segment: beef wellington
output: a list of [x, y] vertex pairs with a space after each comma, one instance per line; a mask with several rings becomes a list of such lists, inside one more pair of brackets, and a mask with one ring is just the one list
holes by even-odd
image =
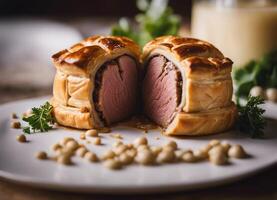
[[146, 44], [143, 49], [142, 60], [144, 64], [144, 75], [142, 92], [143, 96], [144, 111], [149, 118], [163, 128], [165, 134], [170, 135], [204, 135], [216, 133], [224, 131], [230, 128], [234, 123], [237, 113], [236, 107], [232, 100], [232, 96], [233, 92], [231, 75], [232, 61], [224, 56], [217, 48], [207, 42], [191, 38], [184, 38], [172, 36], [164, 36], [155, 39]]
[[54, 108], [53, 112], [56, 119], [59, 124], [66, 126], [82, 129], [99, 128], [110, 125], [130, 117], [136, 111], [138, 101], [139, 81], [140, 70], [139, 65], [140, 50], [139, 46], [129, 39], [122, 37], [116, 37], [110, 36], [106, 37], [100, 36], [91, 36], [83, 41], [67, 49], [61, 51], [52, 56], [54, 64], [57, 70], [53, 87], [53, 97], [51, 101]]

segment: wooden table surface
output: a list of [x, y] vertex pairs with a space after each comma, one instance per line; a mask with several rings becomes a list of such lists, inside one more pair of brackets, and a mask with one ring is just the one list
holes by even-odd
[[[155, 199], [164, 200], [168, 199], [181, 200], [188, 200], [201, 199], [208, 200], [212, 199], [231, 200], [237, 199], [242, 200], [246, 199], [257, 200], [264, 200], [268, 199], [272, 200], [277, 199], [277, 164], [257, 174], [234, 183], [217, 187], [199, 190], [183, 192], [161, 194], [141, 195], [110, 195], [100, 194], [96, 195], [62, 192], [38, 189], [18, 184], [12, 183], [4, 179], [0, 179], [0, 200], [59, 200], [57, 199], [66, 200], [86, 200], [101, 199], [105, 200], [112, 199], [114, 200], [119, 199], [121, 200], [126, 199]], [[0, 103], [3, 103], [15, 100], [46, 95], [50, 94], [50, 90], [30, 91], [20, 91], [9, 89], [0, 89]]]

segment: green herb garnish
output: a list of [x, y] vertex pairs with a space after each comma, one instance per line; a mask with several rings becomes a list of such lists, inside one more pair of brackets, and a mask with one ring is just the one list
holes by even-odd
[[263, 131], [266, 125], [266, 121], [264, 117], [263, 118], [263, 113], [266, 111], [258, 106], [265, 103], [263, 98], [259, 96], [255, 97], [253, 96], [249, 96], [247, 100], [247, 103], [243, 106], [238, 103], [237, 108], [238, 106], [238, 115], [239, 113], [237, 124], [238, 129], [242, 132], [247, 133], [253, 138], [260, 138], [264, 136], [264, 132]]
[[234, 78], [236, 85], [236, 96], [239, 98], [246, 98], [249, 94], [250, 91], [253, 86], [260, 86], [264, 88], [277, 88], [277, 50], [275, 50], [264, 56], [261, 60], [257, 61], [251, 61], [247, 64], [241, 68], [238, 68], [238, 69], [234, 71]]
[[142, 12], [135, 17], [135, 22], [136, 20], [138, 26], [135, 28], [130, 25], [130, 21], [125, 18], [121, 18], [118, 24], [113, 27], [111, 33], [113, 35], [120, 36], [124, 36], [128, 37], [132, 39], [142, 46], [150, 40], [159, 36], [168, 35], [177, 35], [179, 31], [181, 23], [180, 17], [174, 14], [172, 8], [168, 7], [168, 0], [137, 0], [137, 5], [138, 9]]
[[48, 102], [47, 102], [43, 105], [42, 105], [38, 108], [34, 107], [33, 109], [32, 107], [32, 113], [30, 116], [24, 117], [23, 116], [23, 121], [27, 122], [30, 125], [23, 128], [23, 132], [27, 134], [31, 134], [31, 132], [35, 133], [36, 132], [46, 132], [51, 129], [54, 122], [54, 118], [52, 115], [52, 109], [53, 109], [52, 105]]

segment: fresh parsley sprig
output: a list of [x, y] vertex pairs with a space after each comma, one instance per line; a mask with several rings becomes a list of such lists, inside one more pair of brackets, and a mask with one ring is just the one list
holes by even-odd
[[37, 132], [46, 132], [51, 129], [52, 129], [52, 125], [54, 124], [54, 118], [52, 114], [53, 106], [48, 102], [46, 102], [46, 103], [37, 108], [36, 107], [32, 108], [32, 112], [30, 116], [24, 117], [23, 116], [23, 121], [27, 122], [29, 126], [24, 127], [23, 130], [24, 133], [29, 134]]
[[243, 106], [238, 102], [237, 106], [238, 108], [238, 117], [237, 126], [240, 131], [244, 133], [248, 133], [252, 138], [262, 138], [264, 135], [264, 129], [266, 125], [266, 121], [264, 117], [263, 118], [263, 113], [266, 111], [258, 106], [265, 103], [263, 98], [259, 96], [255, 97], [253, 96], [249, 96], [247, 100], [247, 103]]

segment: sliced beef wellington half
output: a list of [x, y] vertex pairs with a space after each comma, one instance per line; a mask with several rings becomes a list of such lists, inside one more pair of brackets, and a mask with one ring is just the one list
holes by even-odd
[[96, 128], [104, 127], [128, 118], [134, 113], [137, 107], [139, 76], [140, 71], [139, 66], [140, 48], [132, 41], [124, 37], [114, 37], [92, 36], [79, 43], [52, 56], [55, 65], [57, 70], [54, 82], [52, 104], [54, 107], [54, 115], [58, 123], [66, 126], [83, 129]]
[[142, 58], [144, 65], [144, 75], [142, 92], [143, 96], [144, 111], [148, 117], [164, 129], [164, 133], [168, 135], [203, 135], [221, 132], [229, 129], [234, 123], [237, 113], [236, 107], [232, 100], [232, 96], [233, 92], [231, 75], [232, 61], [224, 56], [217, 48], [207, 42], [191, 38], [185, 38], [170, 36], [165, 36], [154, 39], [144, 46]]

